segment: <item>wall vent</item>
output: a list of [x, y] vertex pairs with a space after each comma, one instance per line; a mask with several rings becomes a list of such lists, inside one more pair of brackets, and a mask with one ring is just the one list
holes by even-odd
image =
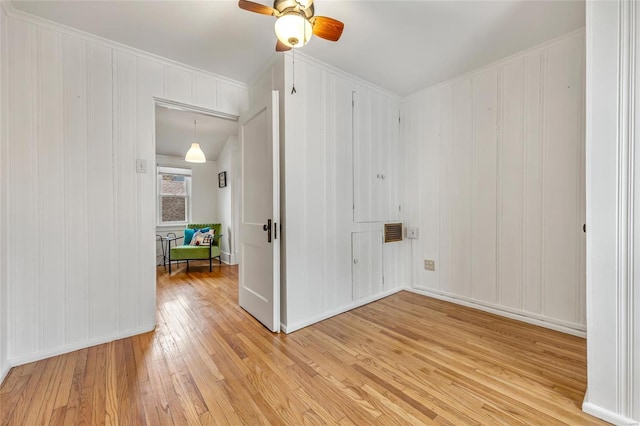
[[389, 223], [384, 225], [384, 241], [385, 243], [402, 241], [403, 233], [403, 228], [402, 223]]

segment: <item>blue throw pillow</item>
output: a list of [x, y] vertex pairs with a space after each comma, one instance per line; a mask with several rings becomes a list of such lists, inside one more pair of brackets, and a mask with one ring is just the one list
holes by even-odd
[[196, 230], [187, 228], [187, 229], [184, 230], [184, 238], [183, 245], [189, 245], [193, 237]]
[[200, 229], [201, 234], [202, 233], [206, 233], [209, 232], [210, 229], [211, 228], [208, 227]]

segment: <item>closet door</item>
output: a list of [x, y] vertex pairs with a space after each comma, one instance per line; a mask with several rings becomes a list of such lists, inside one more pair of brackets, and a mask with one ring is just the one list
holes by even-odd
[[379, 293], [384, 289], [383, 276], [382, 241], [382, 231], [368, 231], [366, 232], [356, 232], [352, 233], [352, 273], [353, 301]]
[[354, 222], [381, 222], [395, 220], [399, 217], [398, 179], [399, 143], [399, 105], [395, 100], [378, 93], [367, 91], [361, 91], [352, 93], [353, 157], [353, 170]]

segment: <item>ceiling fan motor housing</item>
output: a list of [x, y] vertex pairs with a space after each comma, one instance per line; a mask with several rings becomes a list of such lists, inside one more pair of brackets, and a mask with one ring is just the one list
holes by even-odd
[[300, 13], [304, 15], [307, 20], [314, 16], [314, 6], [312, 0], [302, 0], [298, 1], [294, 0], [275, 0], [273, 8], [282, 14], [286, 14], [292, 12]]

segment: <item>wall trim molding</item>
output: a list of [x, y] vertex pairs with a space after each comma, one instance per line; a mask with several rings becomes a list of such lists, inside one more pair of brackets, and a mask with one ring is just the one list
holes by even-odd
[[12, 367], [10, 364], [6, 364], [2, 370], [0, 370], [0, 386], [2, 385]]
[[21, 11], [15, 8], [10, 1], [0, 1], [0, 6], [8, 17], [22, 20], [29, 23], [60, 32], [64, 34], [80, 38], [117, 51], [132, 54], [136, 56], [170, 66], [202, 76], [214, 78], [228, 84], [241, 88], [247, 89], [248, 85], [242, 82], [217, 74], [204, 70], [164, 57], [123, 44], [80, 30]]
[[410, 101], [425, 95], [430, 92], [441, 88], [445, 86], [470, 77], [477, 73], [483, 72], [493, 68], [500, 67], [510, 62], [527, 56], [538, 51], [542, 51], [573, 38], [585, 36], [585, 28], [583, 27], [550, 40], [546, 41], [522, 51], [490, 63], [490, 64], [471, 70], [465, 73], [441, 82], [428, 87], [420, 91], [411, 94], [403, 98], [403, 101]]
[[9, 367], [14, 367], [52, 357], [102, 344], [108, 343], [152, 331], [156, 328], [156, 323], [153, 323], [105, 336], [94, 339], [89, 339], [81, 342], [77, 342], [68, 345], [64, 345], [48, 350], [15, 358], [8, 359]]
[[524, 312], [508, 310], [501, 306], [494, 305], [432, 289], [420, 288], [415, 287], [411, 288], [405, 288], [407, 291], [445, 301], [476, 309], [497, 315], [553, 330], [580, 337], [586, 338], [586, 328], [577, 324], [566, 323], [549, 318], [534, 315]]
[[618, 54], [617, 97], [618, 101], [617, 134], [617, 157], [618, 163], [617, 176], [616, 273], [616, 323], [616, 348], [618, 368], [617, 393], [618, 412], [625, 413], [632, 413], [634, 388], [632, 380], [634, 352], [633, 341], [633, 290], [635, 277], [634, 264], [634, 245], [635, 169], [635, 23], [635, 2], [619, 2], [618, 17]]
[[332, 311], [326, 312], [322, 314], [294, 324], [288, 326], [284, 323], [280, 323], [281, 331], [288, 334], [332, 317], [346, 312], [359, 307], [408, 289], [407, 288], [399, 287], [394, 289], [383, 292], [376, 295], [367, 297], [354, 302]]
[[586, 401], [588, 395], [587, 391], [587, 397], [585, 397], [585, 401], [583, 402], [582, 409], [585, 413], [601, 419], [613, 424], [620, 426], [636, 426], [640, 425], [640, 423], [632, 419], [613, 412], [599, 406]]

